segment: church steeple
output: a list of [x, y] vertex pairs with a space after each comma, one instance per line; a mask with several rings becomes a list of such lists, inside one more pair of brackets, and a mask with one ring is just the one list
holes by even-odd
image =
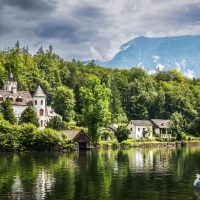
[[11, 71], [10, 72], [8, 77], [8, 81], [5, 81], [4, 84], [4, 90], [5, 90], [15, 93], [17, 92], [17, 82], [15, 82]]
[[8, 78], [8, 79], [11, 83], [11, 80], [13, 82], [14, 80], [11, 70]]

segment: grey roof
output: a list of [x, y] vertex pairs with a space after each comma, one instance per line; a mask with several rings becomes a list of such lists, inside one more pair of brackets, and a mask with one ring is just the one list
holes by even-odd
[[[6, 99], [9, 95], [12, 96], [13, 100], [12, 102], [11, 100], [11, 104], [14, 105], [32, 105], [32, 97], [30, 93], [26, 91], [19, 91], [15, 93], [13, 93], [9, 91], [4, 90], [0, 90], [0, 96], [4, 97], [3, 98], [3, 101], [6, 100]], [[22, 102], [17, 102], [17, 100], [16, 100], [20, 95], [22, 99]], [[1, 104], [1, 100], [0, 102]]]
[[130, 122], [134, 124], [136, 126], [148, 126], [146, 125], [152, 126], [152, 123], [148, 120], [131, 120]]
[[35, 96], [40, 97], [46, 97], [46, 96], [40, 86], [41, 85], [39, 85], [33, 95], [33, 97], [37, 97]]
[[169, 124], [170, 120], [160, 119], [151, 119], [152, 124], [157, 127], [161, 129], [164, 128], [169, 128]]
[[56, 113], [55, 112], [51, 107], [52, 106], [46, 106], [46, 116], [53, 117], [57, 116], [60, 117], [62, 116]]
[[81, 132], [83, 131], [81, 130], [62, 130], [58, 132], [64, 133], [63, 132], [67, 134], [68, 138], [66, 139], [71, 140], [75, 139], [76, 136]]
[[90, 141], [91, 140], [89, 136], [82, 130], [62, 130], [58, 132], [62, 133], [66, 133], [68, 137], [66, 138], [69, 140], [75, 140], [76, 138], [79, 134], [80, 133], [84, 133], [87, 137]]

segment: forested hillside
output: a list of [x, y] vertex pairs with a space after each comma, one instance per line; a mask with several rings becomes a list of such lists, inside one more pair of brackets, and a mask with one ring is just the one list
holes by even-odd
[[[8, 48], [0, 51], [0, 89], [3, 89], [3, 82], [7, 80], [10, 70], [11, 70], [15, 80], [18, 82], [18, 90], [27, 90], [33, 93], [39, 84], [47, 96], [47, 104], [52, 106], [58, 114], [63, 116], [64, 121], [69, 122], [73, 121], [78, 126], [87, 126], [87, 122], [92, 124], [92, 120], [87, 115], [91, 110], [90, 104], [95, 104], [100, 98], [102, 103], [95, 111], [95, 117], [102, 115], [102, 111], [107, 114], [107, 118], [104, 117], [101, 123], [104, 124], [113, 122], [118, 123], [126, 123], [131, 119], [168, 119], [172, 116], [183, 122], [183, 130], [189, 132], [198, 136], [200, 129], [200, 120], [199, 116], [200, 110], [200, 79], [189, 79], [183, 76], [183, 74], [175, 70], [163, 71], [158, 71], [154, 74], [150, 75], [143, 69], [134, 67], [129, 70], [124, 69], [122, 70], [97, 66], [93, 61], [84, 66], [80, 61], [72, 60], [71, 62], [63, 60], [57, 54], [53, 52], [53, 47], [50, 45], [48, 50], [45, 50], [41, 47], [35, 55], [30, 55], [28, 47], [21, 48], [18, 41], [14, 48]], [[102, 107], [108, 105], [109, 111]], [[106, 102], [107, 94], [110, 101]], [[96, 87], [91, 87], [92, 84]]]

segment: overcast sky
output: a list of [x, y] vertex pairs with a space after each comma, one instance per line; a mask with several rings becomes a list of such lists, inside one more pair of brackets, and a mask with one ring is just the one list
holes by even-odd
[[177, 36], [186, 35], [200, 35], [200, 0], [1, 0], [0, 9], [0, 49], [14, 46], [18, 40], [21, 47], [25, 46], [29, 46], [30, 53], [35, 54], [42, 45], [44, 50], [48, 49], [49, 45], [53, 45], [53, 51], [64, 59], [70, 61], [73, 59], [80, 60], [100, 59], [109, 60], [118, 52], [121, 45], [138, 36], [155, 37]]

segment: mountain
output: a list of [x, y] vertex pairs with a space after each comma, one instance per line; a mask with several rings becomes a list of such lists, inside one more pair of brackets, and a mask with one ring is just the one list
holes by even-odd
[[108, 62], [102, 62], [96, 61], [96, 64], [106, 67], [125, 69], [123, 68], [129, 69], [133, 67], [141, 67], [148, 71], [148, 72], [152, 72], [159, 68], [160, 69], [165, 69], [167, 70], [172, 69], [176, 69], [180, 71], [185, 75], [191, 78], [194, 77], [200, 77], [200, 36], [178, 36], [176, 37], [150, 38], [144, 37], [138, 37], [122, 45], [119, 52], [113, 57], [113, 59]]

